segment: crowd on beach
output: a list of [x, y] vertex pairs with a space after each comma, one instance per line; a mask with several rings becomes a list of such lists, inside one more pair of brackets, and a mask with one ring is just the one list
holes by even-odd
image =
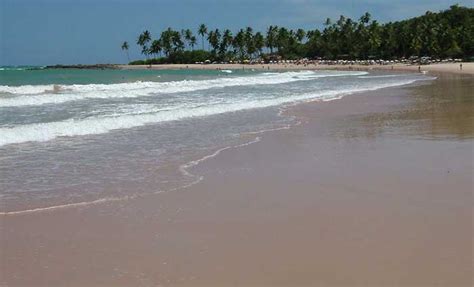
[[412, 57], [408, 59], [402, 58], [403, 59], [385, 60], [381, 59], [373, 60], [346, 60], [338, 59], [340, 60], [313, 59], [304, 58], [295, 60], [272, 60], [266, 61], [262, 59], [238, 61], [220, 62], [212, 62], [208, 60], [204, 62], [196, 62], [196, 64], [265, 64], [276, 64], [283, 65], [287, 64], [298, 65], [363, 65], [367, 66], [376, 65], [392, 65], [396, 64], [415, 65], [425, 65], [439, 63], [461, 63], [463, 59], [454, 59], [450, 58], [444, 59], [433, 59], [429, 57]]

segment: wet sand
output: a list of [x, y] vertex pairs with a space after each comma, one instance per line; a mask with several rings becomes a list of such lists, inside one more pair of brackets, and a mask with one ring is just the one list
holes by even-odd
[[289, 108], [287, 112], [301, 120], [301, 124], [290, 129], [243, 136], [243, 142], [259, 139], [257, 143], [225, 151], [191, 169], [192, 173], [203, 175], [204, 180], [188, 189], [124, 201], [30, 214], [0, 216], [1, 264], [0, 285], [13, 286], [472, 286], [473, 242], [472, 199], [473, 194], [474, 78], [460, 75], [441, 75], [438, 80], [408, 87], [386, 89], [346, 97], [341, 100], [303, 104]]
[[146, 65], [119, 65], [118, 67], [122, 69], [152, 69], [157, 70], [180, 69], [214, 70], [222, 70], [243, 69], [283, 71], [284, 70], [351, 70], [372, 71], [370, 70], [409, 72], [432, 72], [439, 73], [462, 74], [474, 75], [474, 63], [470, 62], [463, 62], [461, 70], [460, 63], [440, 63], [420, 66], [416, 65], [401, 64], [385, 65], [328, 65], [310, 64], [306, 65], [300, 64], [230, 64], [176, 64]]

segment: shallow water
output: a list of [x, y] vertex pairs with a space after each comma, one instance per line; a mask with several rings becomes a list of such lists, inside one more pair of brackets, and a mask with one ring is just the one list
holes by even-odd
[[281, 116], [279, 110], [286, 105], [313, 100], [334, 100], [352, 93], [408, 84], [433, 78], [418, 74], [373, 74], [355, 71], [301, 71], [297, 72], [213, 71], [160, 71], [142, 70], [132, 71], [110, 70], [101, 71], [75, 70], [7, 70], [0, 70], [0, 190], [1, 202], [0, 212], [24, 210], [107, 199], [112, 200], [175, 189], [195, 182], [198, 178], [180, 170], [187, 162], [201, 158], [223, 148], [252, 141], [256, 139], [245, 135], [250, 132], [283, 127], [293, 124], [293, 119]]

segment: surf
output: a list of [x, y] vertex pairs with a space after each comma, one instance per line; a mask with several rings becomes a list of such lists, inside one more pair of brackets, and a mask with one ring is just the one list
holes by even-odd
[[357, 76], [368, 74], [365, 72], [324, 72], [301, 71], [297, 72], [271, 73], [265, 73], [249, 76], [230, 77], [204, 80], [188, 80], [164, 82], [140, 82], [109, 84], [65, 85], [40, 85], [36, 86], [32, 85], [18, 86], [0, 86], [0, 94], [7, 94], [7, 97], [0, 96], [0, 107], [9, 107], [32, 106], [50, 104], [58, 104], [89, 99], [103, 99], [149, 97], [158, 96], [164, 94], [170, 94], [220, 88], [242, 86], [267, 85], [272, 85], [289, 83], [299, 81], [306, 81], [319, 78], [332, 77]]
[[326, 101], [338, 99], [346, 95], [354, 93], [410, 84], [421, 79], [413, 78], [390, 83], [371, 84], [364, 87], [357, 86], [341, 89], [329, 89], [305, 93], [291, 93], [272, 98], [258, 97], [242, 97], [230, 100], [210, 100], [206, 102], [185, 102], [164, 107], [159, 107], [152, 105], [145, 105], [129, 106], [120, 113], [89, 117], [82, 119], [76, 119], [72, 118], [64, 121], [35, 123], [10, 127], [0, 128], [0, 146], [28, 142], [40, 142], [52, 140], [61, 137], [68, 137], [103, 134], [116, 130], [133, 128], [156, 123], [175, 121], [197, 117], [202, 117], [244, 110], [271, 107], [291, 103], [319, 100]]

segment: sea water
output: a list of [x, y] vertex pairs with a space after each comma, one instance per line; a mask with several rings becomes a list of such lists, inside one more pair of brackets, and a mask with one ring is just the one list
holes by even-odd
[[77, 70], [33, 69], [21, 67], [1, 67], [0, 75], [0, 212], [20, 212], [98, 203], [175, 190], [197, 182], [202, 178], [189, 172], [188, 168], [224, 149], [256, 142], [255, 131], [290, 127], [295, 120], [279, 113], [284, 106], [315, 100], [334, 100], [359, 92], [404, 85], [431, 78], [421, 74], [375, 74], [359, 71], [292, 71], [212, 70]]

